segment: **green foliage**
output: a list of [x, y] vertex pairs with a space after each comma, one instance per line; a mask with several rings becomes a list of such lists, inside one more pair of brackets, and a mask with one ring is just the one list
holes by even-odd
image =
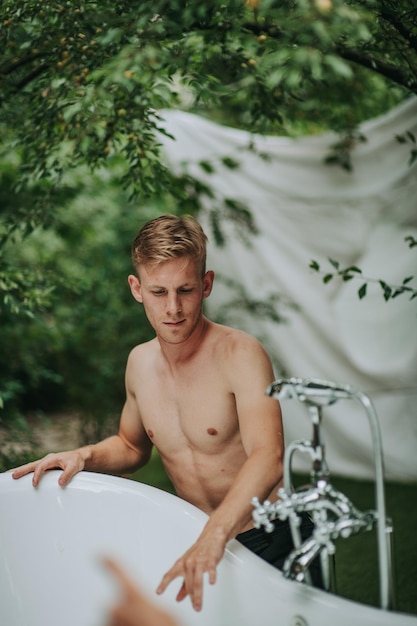
[[[367, 294], [367, 288], [369, 283], [377, 283], [380, 287], [385, 301], [396, 298], [401, 295], [406, 294], [412, 300], [417, 297], [417, 289], [413, 287], [410, 283], [414, 280], [414, 276], [409, 276], [404, 278], [400, 285], [388, 284], [385, 280], [364, 276], [361, 269], [355, 266], [349, 266], [345, 268], [340, 267], [340, 262], [330, 258], [328, 260], [334, 271], [328, 272], [322, 272], [319, 263], [313, 259], [310, 264], [310, 269], [323, 274], [323, 283], [327, 284], [336, 277], [340, 278], [342, 281], [347, 282], [353, 279], [360, 279], [363, 281], [358, 290], [358, 295], [359, 299], [363, 299]], [[410, 241], [410, 248], [416, 245], [414, 238], [410, 236], [404, 239]]]
[[3, 0], [0, 10], [0, 45], [4, 55], [0, 64], [2, 118], [23, 151], [23, 172], [28, 180], [53, 177], [81, 161], [100, 167], [112, 154], [122, 155], [126, 161], [125, 183], [136, 193], [151, 194], [166, 182], [166, 172], [160, 160], [155, 130], [161, 128], [159, 110], [188, 103], [192, 107], [210, 114], [221, 111], [222, 119], [233, 119], [233, 123], [252, 130], [286, 132], [287, 126], [313, 124], [350, 131], [362, 120], [386, 109], [409, 93], [417, 93], [416, 11], [406, 1], [304, 0], [281, 2], [235, 0], [231, 2], [175, 2], [164, 0], [121, 2], [43, 2], [39, 0]]
[[417, 140], [415, 136], [412, 132], [409, 131], [404, 134], [396, 137], [399, 143], [412, 145], [411, 146], [409, 165], [410, 166], [416, 161], [417, 157]]
[[[74, 189], [66, 189], [60, 179], [72, 168], [85, 164], [92, 170], [109, 165], [117, 157], [119, 163], [118, 178], [132, 198], [159, 197], [165, 204], [191, 213], [199, 207], [201, 198], [212, 190], [188, 176], [175, 177], [165, 167], [159, 153], [158, 132], [162, 132], [161, 109], [180, 106], [253, 131], [296, 134], [332, 128], [342, 134], [328, 161], [350, 169], [350, 152], [357, 139], [355, 128], [360, 122], [386, 110], [411, 93], [417, 92], [416, 10], [409, 7], [408, 1], [340, 0], [243, 1], [200, 3], [165, 0], [118, 2], [3, 0], [0, 9], [0, 108], [1, 112], [0, 251], [15, 233], [25, 236], [38, 226], [53, 226], [55, 207], [65, 205]], [[13, 311], [30, 313], [50, 302], [49, 282], [34, 272], [25, 280], [0, 257], [0, 280], [4, 290], [3, 304]], [[248, 209], [231, 198], [210, 216], [216, 241], [224, 243], [220, 215], [234, 220], [240, 229], [255, 230]], [[411, 143], [412, 156], [415, 145], [409, 135], [403, 140]], [[237, 164], [228, 160], [225, 164], [233, 169]]]
[[[161, 110], [178, 106], [252, 131], [296, 135], [332, 128], [342, 135], [329, 159], [349, 170], [351, 148], [358, 139], [355, 129], [360, 122], [383, 112], [411, 93], [417, 93], [417, 8], [409, 7], [409, 0], [326, 0], [182, 2], [178, 0], [80, 1], [3, 0], [0, 6], [0, 290], [1, 341], [0, 362], [0, 402], [5, 405], [4, 414], [18, 414], [23, 406], [40, 407], [47, 400], [83, 408], [84, 413], [109, 414], [121, 398], [120, 382], [128, 347], [148, 336], [149, 329], [137, 307], [132, 306], [125, 284], [128, 254], [126, 243], [132, 239], [132, 214], [138, 226], [156, 212], [195, 212], [212, 189], [187, 175], [175, 176], [166, 169], [159, 153], [158, 134], [162, 131]], [[257, 230], [247, 207], [229, 197], [209, 215], [216, 243], [225, 244], [222, 219], [233, 219], [240, 237]], [[408, 142], [415, 159], [415, 138], [406, 135], [398, 140]], [[277, 303], [262, 303], [268, 315]], [[231, 159], [223, 164], [233, 169], [239, 165]], [[152, 212], [143, 201], [152, 196]], [[203, 162], [200, 167], [208, 171], [214, 164]], [[258, 313], [261, 303], [251, 302]], [[402, 293], [411, 288], [403, 282]]]
[[[30, 289], [32, 277], [37, 274], [54, 279], [54, 291], [49, 286], [50, 302], [37, 310], [35, 315], [20, 315], [9, 305], [10, 293], [4, 295], [0, 315], [2, 349], [0, 353], [0, 396], [4, 406], [3, 419], [10, 419], [25, 411], [71, 408], [84, 415], [94, 428], [90, 435], [93, 439], [98, 437], [108, 418], [118, 417], [124, 395], [124, 367], [130, 349], [139, 342], [149, 339], [152, 333], [142, 309], [132, 300], [126, 277], [132, 272], [129, 244], [136, 232], [150, 215], [143, 206], [142, 216], [106, 171], [98, 172], [94, 177], [86, 176], [87, 172], [83, 169], [74, 172], [67, 182], [67, 187], [80, 192], [56, 211], [53, 229], [36, 228], [29, 239], [17, 233], [3, 249], [3, 259], [15, 267], [25, 289]], [[25, 308], [21, 290], [17, 284], [16, 307]]]

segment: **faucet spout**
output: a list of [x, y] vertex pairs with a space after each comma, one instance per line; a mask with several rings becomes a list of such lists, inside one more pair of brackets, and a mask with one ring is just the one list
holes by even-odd
[[313, 537], [305, 542], [298, 548], [294, 549], [286, 560], [284, 564], [283, 572], [285, 577], [298, 582], [306, 582], [306, 573], [309, 567], [317, 556], [320, 554], [321, 548], [320, 544], [315, 541]]

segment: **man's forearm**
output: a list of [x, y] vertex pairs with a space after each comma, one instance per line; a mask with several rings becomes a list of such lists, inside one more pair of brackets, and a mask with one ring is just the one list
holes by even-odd
[[119, 435], [114, 435], [96, 444], [89, 445], [79, 449], [79, 451], [83, 457], [86, 471], [109, 473], [119, 474], [128, 473], [145, 464], [149, 458], [141, 455], [138, 451], [127, 445]]
[[275, 486], [279, 484], [282, 478], [282, 461], [280, 455], [266, 453], [262, 450], [258, 450], [250, 456], [242, 467], [229, 491], [220, 505], [211, 515], [204, 532], [216, 532], [224, 535], [227, 541], [233, 538], [251, 521], [253, 508], [251, 504], [252, 497], [256, 496], [262, 501], [268, 497]]

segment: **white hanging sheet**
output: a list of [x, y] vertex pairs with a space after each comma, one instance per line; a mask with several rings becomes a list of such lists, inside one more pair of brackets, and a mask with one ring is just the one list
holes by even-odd
[[[286, 376], [318, 378], [352, 385], [370, 395], [378, 414], [382, 435], [386, 478], [394, 480], [417, 480], [417, 298], [411, 301], [406, 294], [385, 302], [379, 283], [369, 283], [367, 296], [360, 301], [357, 292], [363, 281], [355, 279], [347, 282], [334, 279], [325, 286], [320, 275], [308, 268], [314, 258], [325, 271], [332, 271], [327, 258], [338, 260], [342, 268], [353, 265], [360, 267], [364, 275], [397, 285], [409, 276], [417, 277], [417, 248], [410, 248], [403, 238], [410, 235], [417, 238], [417, 160], [410, 166], [410, 150], [417, 147], [412, 138], [417, 138], [417, 98], [412, 98], [387, 114], [363, 124], [361, 130], [367, 142], [357, 144], [352, 153], [353, 172], [323, 162], [338, 137], [331, 133], [297, 139], [256, 135], [217, 124], [195, 115], [175, 110], [161, 111], [165, 128], [176, 140], [160, 137], [167, 164], [177, 173], [186, 172], [210, 186], [214, 195], [206, 199], [201, 221], [210, 236], [208, 214], [213, 208], [222, 211], [224, 197], [245, 203], [251, 212], [259, 232], [248, 243], [238, 236], [234, 225], [226, 220], [221, 221], [228, 240], [224, 248], [209, 244], [209, 265], [218, 275], [241, 283], [250, 297], [261, 301], [276, 292], [299, 309], [285, 308], [286, 323], [280, 324], [250, 316], [240, 307], [230, 307], [228, 322], [260, 338], [276, 363]], [[373, 456], [369, 425], [361, 406], [353, 401], [344, 401], [322, 411], [327, 459], [332, 473], [368, 479], [374, 476]], [[282, 402], [286, 442], [311, 437], [312, 430], [306, 408], [292, 400]], [[218, 279], [208, 303], [208, 313], [213, 316], [232, 299], [233, 291]], [[295, 469], [302, 471], [310, 469], [310, 460], [295, 455]], [[239, 168], [231, 169], [222, 164], [225, 158], [239, 162]], [[201, 161], [210, 163], [213, 171], [208, 174]], [[397, 140], [409, 132], [405, 144]]]

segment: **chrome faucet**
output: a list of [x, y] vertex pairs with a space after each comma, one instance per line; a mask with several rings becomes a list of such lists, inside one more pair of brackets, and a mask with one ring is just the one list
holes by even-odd
[[[334, 540], [338, 538], [347, 538], [355, 534], [377, 528], [380, 592], [380, 604], [383, 609], [392, 608], [391, 554], [389, 537], [392, 527], [386, 517], [381, 437], [376, 412], [368, 396], [348, 385], [342, 385], [317, 379], [277, 379], [267, 390], [267, 394], [277, 399], [292, 398], [304, 403], [308, 409], [313, 427], [312, 440], [295, 441], [287, 447], [284, 459], [284, 474], [283, 487], [278, 490], [278, 500], [274, 502], [266, 501], [261, 504], [257, 498], [252, 499], [254, 525], [258, 528], [263, 526], [267, 532], [273, 531], [273, 519], [289, 520], [294, 547], [284, 564], [283, 572], [286, 577], [302, 582], [311, 583], [308, 569], [314, 559], [319, 556], [321, 561], [325, 589], [329, 590], [331, 585], [330, 561], [336, 550]], [[341, 399], [356, 399], [361, 403], [367, 415], [371, 430], [375, 471], [375, 489], [376, 511], [359, 511], [345, 495], [330, 484], [322, 430], [322, 407], [333, 404]], [[308, 454], [312, 460], [311, 485], [294, 491], [292, 487], [291, 465], [293, 454], [297, 451]], [[315, 528], [310, 538], [302, 542], [299, 528], [303, 511], [309, 513]]]

